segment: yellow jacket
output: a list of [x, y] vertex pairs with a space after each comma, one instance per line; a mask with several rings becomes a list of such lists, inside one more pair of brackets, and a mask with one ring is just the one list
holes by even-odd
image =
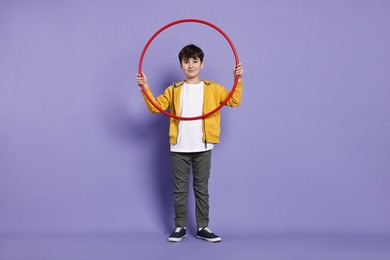
[[[184, 81], [174, 83], [165, 89], [163, 94], [155, 98], [148, 87], [146, 90], [148, 94], [158, 106], [160, 106], [164, 111], [169, 108], [172, 115], [177, 115], [178, 111], [180, 111], [180, 96]], [[204, 90], [203, 113], [204, 115], [218, 107], [221, 103], [225, 101], [230, 92], [220, 85], [210, 80], [204, 80]], [[215, 143], [219, 143], [220, 131], [220, 110], [203, 119], [203, 142]], [[242, 82], [240, 79], [231, 97], [226, 104], [228, 106], [235, 107], [240, 105], [242, 94]], [[171, 117], [170, 122], [169, 135], [171, 144], [176, 144], [177, 142], [179, 120]], [[146, 97], [147, 96], [143, 95], [146, 104], [149, 111], [153, 113], [161, 112], [153, 106]]]

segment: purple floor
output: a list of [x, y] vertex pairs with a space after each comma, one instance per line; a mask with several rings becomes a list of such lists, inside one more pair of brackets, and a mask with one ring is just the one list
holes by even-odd
[[390, 260], [390, 235], [369, 234], [268, 234], [247, 236], [243, 235], [224, 234], [222, 242], [214, 244], [199, 240], [190, 233], [185, 239], [178, 243], [167, 243], [165, 234], [92, 234], [25, 235], [0, 235], [0, 260], [93, 260], [108, 259], [112, 260], [137, 259], [237, 259], [241, 260], [262, 259], [268, 260], [273, 259], [287, 260], [291, 259], [304, 260], [315, 260], [319, 259], [328, 260]]

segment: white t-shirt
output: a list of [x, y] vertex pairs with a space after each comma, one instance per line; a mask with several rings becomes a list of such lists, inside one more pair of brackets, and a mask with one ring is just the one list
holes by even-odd
[[[214, 145], [210, 143], [205, 144], [202, 139], [203, 137], [203, 119], [197, 120], [183, 120], [179, 121], [179, 130], [177, 140], [177, 144], [171, 144], [171, 152], [200, 152], [210, 150], [212, 149]], [[184, 83], [182, 89], [180, 99], [180, 116], [185, 117], [194, 117], [202, 115], [203, 108], [204, 86], [204, 82], [202, 81], [197, 84], [190, 84]]]

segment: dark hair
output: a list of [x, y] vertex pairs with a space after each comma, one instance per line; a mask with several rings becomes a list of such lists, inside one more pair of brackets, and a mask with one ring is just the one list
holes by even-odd
[[204, 54], [202, 50], [200, 48], [193, 44], [191, 44], [182, 48], [181, 52], [180, 50], [178, 57], [179, 57], [180, 64], [181, 63], [183, 59], [198, 58], [203, 62]]

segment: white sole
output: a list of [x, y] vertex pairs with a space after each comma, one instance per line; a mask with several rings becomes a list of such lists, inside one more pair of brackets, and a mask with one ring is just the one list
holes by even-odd
[[179, 242], [185, 237], [187, 236], [185, 234], [183, 237], [179, 238], [170, 238], [169, 236], [168, 241], [171, 242]]
[[216, 242], [220, 242], [221, 240], [220, 236], [219, 238], [214, 238], [212, 239], [199, 236], [197, 236], [197, 238], [205, 240], [209, 242], [215, 243]]

